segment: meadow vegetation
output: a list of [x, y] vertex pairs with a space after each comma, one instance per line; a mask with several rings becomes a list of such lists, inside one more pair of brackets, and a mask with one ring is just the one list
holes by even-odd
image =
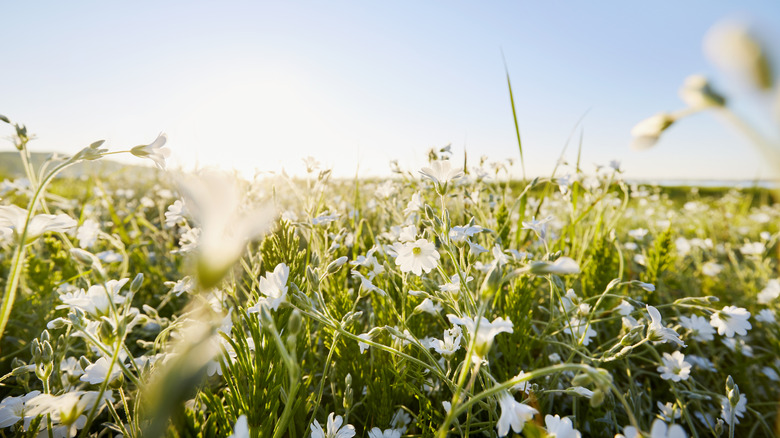
[[[147, 436], [373, 438], [471, 436], [582, 437], [758, 437], [779, 435], [780, 367], [778, 250], [780, 207], [763, 189], [671, 189], [627, 183], [618, 161], [585, 170], [578, 159], [559, 163], [551, 177], [513, 180], [507, 163], [454, 156], [448, 147], [431, 149], [426, 167], [405, 170], [392, 163], [393, 178], [337, 180], [313, 158], [304, 158], [305, 177], [294, 179], [282, 173], [247, 180], [223, 171], [166, 172], [166, 136], [124, 151], [108, 151], [99, 141], [70, 156], [33, 161], [27, 127], [0, 115], [12, 129], [24, 176], [2, 181], [0, 199], [0, 435], [28, 437]], [[657, 115], [635, 127], [636, 147], [651, 147], [669, 126], [691, 113], [711, 110], [726, 114], [776, 163], [780, 152], [732, 114], [725, 98], [699, 77], [692, 77], [681, 90], [686, 109]], [[115, 172], [108, 177], [63, 177], [62, 171], [120, 152], [154, 161], [159, 170]], [[760, 62], [750, 61], [758, 88], [777, 91]]]

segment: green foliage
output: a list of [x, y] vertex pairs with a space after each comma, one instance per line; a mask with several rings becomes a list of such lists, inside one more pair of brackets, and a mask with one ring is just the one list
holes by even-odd
[[604, 235], [594, 240], [589, 248], [588, 257], [582, 267], [582, 273], [580, 277], [582, 294], [587, 297], [594, 296], [600, 294], [613, 279], [618, 278], [619, 273], [620, 259], [614, 244], [608, 236]]
[[654, 241], [652, 247], [648, 252], [646, 259], [646, 270], [640, 275], [641, 281], [658, 286], [659, 280], [662, 280], [662, 276], [672, 265], [674, 261], [674, 244], [672, 240], [672, 229], [668, 228], [657, 236]]
[[262, 273], [272, 271], [279, 263], [286, 263], [290, 270], [290, 275], [294, 278], [305, 278], [305, 270], [307, 263], [307, 254], [305, 242], [304, 243], [289, 222], [282, 220], [275, 231], [264, 239], [260, 245], [260, 251], [262, 262]]

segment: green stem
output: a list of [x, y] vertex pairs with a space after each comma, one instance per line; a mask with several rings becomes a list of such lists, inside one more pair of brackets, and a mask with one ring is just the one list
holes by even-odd
[[29, 202], [25, 223], [19, 237], [19, 242], [14, 254], [11, 271], [11, 275], [7, 282], [3, 297], [3, 303], [0, 309], [0, 340], [2, 340], [3, 335], [11, 314], [22, 271], [25, 248], [29, 225], [36, 203], [46, 187], [53, 177], [65, 168], [74, 162], [68, 161], [53, 169], [45, 178], [38, 187]]

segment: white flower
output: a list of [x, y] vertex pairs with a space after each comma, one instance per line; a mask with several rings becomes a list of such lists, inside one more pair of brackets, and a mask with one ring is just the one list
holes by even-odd
[[772, 368], [768, 366], [766, 366], [761, 369], [761, 372], [765, 375], [771, 380], [776, 382], [780, 381], [780, 375]]
[[660, 312], [654, 307], [646, 304], [646, 308], [651, 318], [651, 322], [648, 327], [648, 334], [652, 339], [650, 340], [661, 342], [672, 342], [676, 343], [680, 346], [684, 347], [686, 346], [680, 338], [676, 331], [670, 328], [664, 327]]
[[320, 169], [321, 163], [314, 158], [315, 157], [308, 156], [301, 159], [303, 161], [307, 171], [307, 173], [312, 173]]
[[78, 229], [76, 235], [79, 242], [79, 247], [85, 249], [91, 248], [95, 243], [97, 239], [100, 228], [100, 224], [96, 221], [92, 219], [86, 219]]
[[473, 336], [476, 329], [476, 352], [479, 357], [484, 358], [489, 350], [496, 335], [503, 332], [512, 333], [513, 327], [511, 320], [505, 320], [501, 317], [497, 318], [492, 322], [488, 321], [486, 317], [481, 317], [479, 321], [479, 326], [477, 329], [477, 323], [470, 317], [459, 318], [452, 314], [448, 314], [447, 317], [452, 324], [465, 326], [469, 333]]
[[250, 436], [247, 417], [246, 415], [241, 415], [236, 421], [234, 427], [233, 434], [229, 435], [228, 438], [249, 438]]
[[668, 426], [665, 422], [659, 419], [655, 419], [651, 427], [650, 438], [687, 438], [687, 435], [684, 430], [680, 425], [673, 424]]
[[738, 22], [730, 21], [725, 21], [716, 24], [706, 35], [704, 47], [706, 53], [711, 59], [718, 66], [735, 74], [758, 89], [767, 90], [771, 89], [773, 81], [772, 70], [766, 50], [761, 43], [746, 25]]
[[718, 275], [723, 269], [723, 266], [713, 261], [708, 261], [702, 265], [702, 273], [707, 276], [714, 277]]
[[721, 341], [730, 351], [735, 352], [739, 352], [744, 355], [748, 357], [753, 357], [753, 349], [750, 345], [746, 343], [744, 339], [732, 338], [723, 338]]
[[[439, 286], [439, 290], [443, 292], [457, 293], [461, 288], [460, 277], [458, 274], [454, 274], [454, 275], [450, 277], [450, 283], [446, 283]], [[473, 280], [473, 277], [469, 276], [465, 279], [466, 284], [467, 283]]]
[[462, 242], [466, 241], [475, 234], [480, 232], [483, 230], [482, 227], [476, 226], [453, 226], [450, 231], [449, 234], [450, 239], [454, 242]]
[[743, 336], [747, 334], [747, 330], [751, 329], [752, 327], [749, 321], [750, 314], [746, 309], [733, 306], [725, 306], [722, 310], [711, 315], [710, 324], [717, 329], [719, 334], [729, 337], [733, 337], [735, 333]]
[[[25, 243], [30, 243], [45, 232], [64, 232], [76, 226], [77, 222], [66, 214], [50, 215], [52, 214], [41, 214], [31, 217], [27, 226], [27, 230]], [[27, 219], [28, 211], [15, 205], [8, 205], [6, 206], [0, 206], [0, 229], [11, 229], [19, 239], [23, 230]]]
[[24, 430], [26, 430], [34, 417], [25, 414], [26, 408], [25, 403], [29, 400], [39, 395], [40, 391], [35, 390], [23, 396], [13, 397], [7, 397], [0, 402], [0, 429], [14, 425], [24, 418]]
[[623, 316], [627, 316], [631, 314], [633, 312], [634, 308], [630, 303], [625, 300], [621, 300], [621, 301], [615, 308], [619, 314]]
[[112, 391], [103, 392], [102, 398], [98, 399], [98, 391], [73, 391], [55, 396], [48, 394], [41, 394], [27, 401], [26, 405], [30, 407], [26, 414], [32, 417], [49, 414], [52, 421], [56, 426], [54, 431], [56, 436], [70, 437], [75, 436], [78, 430], [86, 425], [86, 418], [83, 414], [91, 410], [96, 404], [101, 408], [104, 403], [114, 403]]
[[674, 382], [678, 382], [681, 380], [687, 380], [690, 374], [691, 364], [684, 361], [685, 357], [682, 353], [676, 351], [671, 354], [667, 353], [663, 353], [663, 358], [662, 358], [664, 365], [658, 367], [657, 370], [661, 375], [660, 377], [665, 380], [671, 380]]
[[201, 232], [200, 228], [195, 227], [186, 230], [181, 236], [179, 240], [179, 250], [174, 252], [187, 253], [196, 250], [198, 246], [200, 238]]
[[[358, 341], [358, 345], [360, 350], [360, 353], [363, 354], [368, 349], [370, 345], [366, 343]], [[366, 333], [358, 335], [358, 338], [365, 340], [371, 340], [371, 336], [369, 333]]]
[[224, 173], [212, 172], [195, 176], [181, 177], [180, 186], [187, 208], [201, 230], [198, 242], [197, 268], [201, 285], [207, 289], [213, 287], [218, 283], [244, 251], [248, 241], [256, 237], [267, 230], [275, 213], [273, 207], [249, 205], [244, 200], [245, 196], [236, 178]]
[[580, 272], [580, 269], [576, 261], [571, 258], [563, 256], [553, 262], [539, 261], [532, 262], [530, 268], [532, 273], [539, 275], [540, 274], [556, 274], [560, 275], [571, 274], [576, 274]]
[[771, 309], [762, 309], [755, 317], [756, 321], [763, 322], [770, 324], [776, 323], [775, 314]]
[[462, 331], [460, 327], [456, 325], [451, 328], [444, 331], [443, 336], [443, 340], [433, 339], [429, 342], [428, 346], [444, 357], [448, 359], [452, 358], [456, 351], [460, 349], [462, 337]]
[[676, 419], [679, 419], [681, 416], [681, 409], [677, 408], [677, 406], [669, 402], [662, 405], [660, 401], [656, 403], [659, 410], [659, 415], [667, 422], [672, 422]]
[[165, 213], [165, 225], [168, 227], [173, 227], [179, 223], [182, 223], [184, 220], [184, 216], [186, 209], [184, 204], [182, 200], [177, 200], [168, 207]]
[[468, 243], [470, 251], [470, 254], [474, 255], [478, 255], [482, 253], [487, 252], [487, 249], [476, 243], [472, 243], [472, 242], [467, 240], [466, 242]]
[[759, 304], [768, 304], [776, 299], [780, 296], [780, 280], [776, 279], [770, 279], [765, 287], [757, 296], [757, 300]]
[[280, 263], [275, 268], [273, 272], [267, 272], [265, 276], [261, 277], [259, 281], [259, 290], [264, 296], [256, 304], [247, 310], [248, 313], [255, 313], [260, 311], [260, 306], [264, 303], [270, 309], [277, 310], [280, 304], [285, 301], [288, 288], [287, 284], [289, 273], [289, 268], [285, 263]]
[[419, 192], [417, 192], [412, 195], [411, 199], [408, 203], [406, 208], [404, 210], [404, 215], [409, 215], [422, 209], [424, 205]]
[[369, 432], [369, 438], [401, 438], [401, 431], [396, 429], [387, 429], [383, 431], [377, 427], [373, 427]]
[[361, 283], [360, 288], [361, 291], [370, 292], [377, 292], [379, 295], [386, 296], [386, 292], [381, 289], [373, 284], [371, 280], [363, 276], [360, 272], [353, 270], [351, 275], [356, 278], [360, 279]]
[[643, 120], [637, 124], [631, 129], [631, 134], [634, 138], [630, 146], [636, 150], [641, 150], [650, 148], [657, 143], [661, 134], [675, 122], [675, 117], [668, 113], [660, 113]]
[[574, 393], [582, 397], [588, 398], [592, 398], [594, 394], [594, 392], [588, 389], [581, 386], [574, 386], [576, 387], [571, 387], [567, 389], [566, 390], [567, 393]]
[[702, 342], [711, 341], [713, 340], [715, 331], [706, 318], [697, 315], [693, 315], [689, 318], [684, 316], [680, 316], [680, 322], [683, 327], [691, 331], [690, 335], [694, 340]]
[[501, 409], [501, 414], [497, 423], [497, 432], [499, 437], [507, 436], [510, 428], [515, 432], [520, 433], [523, 429], [525, 422], [530, 421], [538, 411], [532, 407], [516, 401], [507, 391], [502, 391], [498, 397], [498, 401]]
[[691, 107], [695, 109], [703, 109], [711, 107], [717, 107], [725, 105], [725, 98], [713, 90], [707, 78], [701, 75], [691, 75], [685, 79], [684, 83], [679, 91], [679, 95], [682, 100]]
[[167, 136], [162, 132], [151, 144], [145, 145], [141, 145], [134, 147], [130, 150], [130, 153], [138, 157], [151, 159], [159, 169], [164, 170], [165, 168], [165, 160], [171, 153], [170, 149], [164, 146], [167, 141]]
[[536, 220], [534, 216], [530, 222], [522, 221], [522, 229], [532, 230], [540, 237], [538, 238], [544, 239], [546, 235], [547, 223], [553, 220], [553, 216], [549, 216], [540, 220]]
[[402, 408], [398, 408], [398, 409], [394, 414], [389, 424], [394, 428], [401, 431], [401, 433], [405, 433], [409, 424], [411, 423], [412, 419], [410, 415]]
[[348, 424], [342, 427], [343, 419], [340, 415], [334, 417], [335, 413], [330, 413], [328, 417], [327, 426], [325, 431], [316, 419], [315, 419], [313, 424], [310, 425], [311, 433], [311, 438], [350, 438], [354, 436], [356, 432], [353, 426]]
[[393, 181], [389, 180], [383, 183], [378, 185], [375, 192], [379, 197], [383, 199], [387, 199], [395, 193], [395, 185]]
[[574, 428], [570, 418], [561, 418], [556, 414], [555, 416], [549, 415], [545, 415], [545, 422], [548, 438], [581, 438], [581, 433]]
[[628, 231], [628, 235], [634, 239], [638, 240], [642, 240], [648, 233], [649, 232], [647, 229], [641, 228], [636, 228], [638, 229], [633, 229]]
[[58, 305], [56, 309], [68, 308], [71, 309], [77, 308], [93, 316], [97, 316], [106, 315], [111, 307], [111, 302], [116, 306], [120, 305], [125, 302], [125, 297], [119, 294], [120, 290], [129, 280], [129, 277], [121, 280], [108, 280], [105, 285], [92, 285], [86, 292], [82, 289], [75, 292], [69, 292], [59, 297], [64, 305]]
[[765, 252], [766, 248], [764, 243], [760, 242], [747, 242], [740, 248], [740, 252], [744, 255], [749, 256], [760, 256]]
[[437, 267], [440, 256], [436, 249], [434, 244], [424, 239], [419, 239], [414, 242], [397, 243], [393, 245], [396, 255], [395, 263], [399, 266], [402, 272], [411, 272], [418, 276], [422, 275], [422, 271], [429, 272]]
[[119, 377], [122, 373], [121, 367], [117, 364], [114, 365], [109, 376], [109, 369], [110, 363], [108, 359], [104, 357], [98, 358], [98, 360], [86, 367], [83, 374], [80, 378], [81, 381], [90, 383], [91, 384], [99, 384], [106, 380], [107, 376], [109, 381], [110, 382]]
[[338, 214], [332, 214], [326, 213], [319, 216], [315, 217], [311, 219], [311, 223], [316, 226], [319, 225], [326, 225], [340, 218]]
[[444, 309], [440, 303], [435, 303], [429, 298], [425, 298], [422, 303], [417, 306], [414, 310], [414, 314], [415, 313], [425, 312], [435, 316]]
[[716, 372], [717, 371], [713, 363], [708, 358], [688, 354], [690, 355], [686, 355], [686, 361], [690, 363], [697, 368], [712, 372]]
[[171, 292], [178, 297], [179, 296], [184, 293], [187, 293], [193, 290], [195, 286], [194, 280], [190, 276], [186, 276], [174, 283]]
[[597, 333], [591, 326], [587, 319], [582, 319], [574, 316], [569, 322], [564, 329], [564, 333], [573, 335], [577, 343], [587, 347], [591, 341], [591, 338], [595, 337]]
[[[739, 397], [738, 401], [736, 405], [733, 409], [735, 424], [739, 424], [740, 422], [739, 418], [744, 416], [746, 410], [747, 398], [745, 394], [741, 393]], [[728, 425], [732, 425], [731, 419], [732, 407], [727, 397], [721, 395], [721, 417]]]
[[421, 175], [431, 180], [439, 187], [445, 187], [450, 181], [462, 177], [464, 174], [461, 169], [452, 169], [451, 164], [449, 160], [437, 160], [431, 162], [429, 167], [424, 167], [419, 171]]

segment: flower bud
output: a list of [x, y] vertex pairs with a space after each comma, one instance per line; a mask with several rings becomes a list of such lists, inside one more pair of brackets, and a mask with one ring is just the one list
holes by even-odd
[[598, 388], [597, 389], [593, 391], [593, 395], [590, 399], [590, 406], [595, 408], [596, 407], [600, 406], [604, 402], [605, 398], [605, 393], [602, 389]]
[[130, 286], [130, 291], [134, 293], [138, 291], [141, 287], [143, 283], [144, 279], [144, 277], [143, 273], [138, 273], [134, 278]]
[[352, 406], [353, 400], [352, 378], [351, 374], [348, 373], [345, 378], [345, 388], [343, 401], [343, 405], [346, 411], [349, 411]]
[[93, 364], [84, 356], [81, 356], [79, 359], [79, 364], [82, 369], [86, 370], [86, 368]]
[[54, 354], [53, 349], [49, 341], [45, 340], [42, 344], [41, 349], [41, 359], [42, 361], [48, 363], [52, 361], [53, 355]]
[[31, 352], [31, 354], [33, 362], [37, 363], [41, 361], [41, 347], [40, 343], [36, 337], [35, 339], [33, 339], [30, 346]]
[[642, 150], [652, 148], [658, 141], [661, 134], [673, 124], [677, 120], [674, 116], [668, 113], [659, 113], [637, 123], [631, 130], [631, 134], [634, 138], [631, 144], [631, 148], [637, 150]]
[[767, 51], [756, 36], [746, 24], [733, 22], [722, 22], [715, 25], [708, 33], [705, 38], [704, 47], [706, 53], [714, 63], [720, 67], [737, 75], [760, 90], [768, 91], [773, 87], [774, 75], [771, 63], [767, 55]]
[[262, 326], [274, 326], [274, 321], [272, 316], [270, 313], [266, 304], [262, 303], [260, 307], [260, 318]]
[[89, 252], [79, 248], [72, 248], [70, 251], [71, 256], [78, 262], [83, 265], [87, 266], [91, 266], [94, 262], [97, 257], [90, 253]]
[[340, 267], [344, 265], [347, 261], [349, 259], [345, 256], [343, 256], [333, 261], [327, 266], [326, 271], [328, 274], [332, 274], [338, 271]]
[[310, 264], [306, 268], [306, 276], [307, 280], [313, 289], [318, 289], [320, 281], [315, 271]]
[[691, 107], [695, 109], [703, 109], [711, 107], [721, 107], [725, 105], [726, 99], [719, 93], [713, 90], [707, 78], [701, 75], [692, 75], [687, 78], [679, 91], [679, 95], [682, 100]]
[[586, 386], [592, 383], [592, 378], [589, 374], [585, 373], [581, 373], [583, 374], [579, 374], [572, 379], [571, 384], [574, 386]]
[[303, 324], [301, 313], [298, 309], [294, 309], [290, 315], [287, 325], [287, 329], [291, 334], [296, 335], [300, 332]]

